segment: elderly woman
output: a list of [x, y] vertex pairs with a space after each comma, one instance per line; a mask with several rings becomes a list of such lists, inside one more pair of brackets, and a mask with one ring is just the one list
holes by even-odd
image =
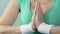
[[[42, 33], [42, 34], [60, 34], [60, 23], [59, 22], [60, 22], [60, 15], [59, 14], [60, 14], [60, 0], [10, 0], [10, 2], [7, 7], [3, 15], [1, 16], [1, 18], [0, 18], [0, 25], [8, 25], [8, 26], [5, 27], [8, 27], [8, 29], [10, 29], [10, 32], [11, 32], [11, 29], [13, 30], [13, 32], [19, 31], [19, 28], [20, 28], [20, 33], [22, 33], [22, 34], [31, 34], [32, 33], [32, 34], [41, 34]], [[12, 26], [9, 26], [9, 25], [12, 25], [15, 20], [18, 14], [20, 9], [20, 25], [21, 25], [20, 27], [12, 27]], [[34, 18], [32, 18], [32, 14]], [[35, 6], [37, 6], [35, 7]], [[12, 28], [10, 29], [10, 28]], [[6, 31], [5, 29], [4, 29]], [[36, 29], [38, 29], [36, 30]], [[38, 31], [40, 31], [38, 32]], [[38, 2], [37, 1], [38, 1]], [[36, 3], [37, 2], [37, 3]], [[33, 13], [33, 14], [32, 13]], [[31, 18], [32, 18], [32, 19]], [[32, 25], [32, 26], [31, 25]], [[16, 28], [16, 29], [15, 29]], [[18, 33], [19, 33], [19, 32]]]

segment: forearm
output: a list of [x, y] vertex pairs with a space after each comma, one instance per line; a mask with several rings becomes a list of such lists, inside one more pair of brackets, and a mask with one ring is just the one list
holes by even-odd
[[52, 27], [52, 28], [50, 32], [50, 34], [60, 34], [60, 26], [56, 26]]
[[19, 8], [18, 10], [18, 4], [17, 6], [16, 0], [10, 0], [10, 1], [6, 9], [3, 14], [0, 18], [0, 25], [12, 25], [14, 23], [19, 12], [18, 13]]
[[20, 27], [16, 27], [10, 26], [0, 26], [0, 34], [21, 34], [20, 31]]
[[13, 26], [10, 26], [0, 25], [0, 34], [27, 34], [35, 32], [34, 31], [32, 27], [32, 24], [31, 23], [27, 25], [22, 25], [19, 27], [14, 26], [16, 27]]

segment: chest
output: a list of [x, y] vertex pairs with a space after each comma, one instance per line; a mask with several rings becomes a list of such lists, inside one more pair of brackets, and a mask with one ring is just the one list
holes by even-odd
[[[39, 0], [41, 7], [42, 13], [44, 14], [48, 11], [52, 4], [53, 0]], [[30, 7], [33, 13], [36, 3], [36, 1], [33, 1], [31, 0]]]
[[[44, 16], [44, 19], [46, 23], [48, 23], [48, 24], [55, 24], [55, 25], [58, 25], [59, 24], [60, 25], [60, 15], [59, 14], [60, 14], [60, 0], [54, 0], [54, 2], [53, 1], [50, 2], [50, 1], [48, 3], [45, 3], [46, 2], [40, 1], [41, 2], [41, 9], [43, 10], [43, 13], [46, 13]], [[19, 3], [20, 6], [19, 7], [20, 7], [21, 13], [20, 13], [21, 15], [20, 15], [21, 21], [22, 23], [29, 23], [31, 21], [32, 14], [30, 10], [30, 8], [31, 8], [32, 11], [34, 10], [35, 2], [30, 2], [30, 0], [26, 0], [26, 1], [25, 0], [24, 1], [21, 0], [21, 2]], [[53, 2], [53, 5], [52, 5], [52, 2]], [[32, 6], [30, 7], [30, 5]], [[46, 12], [48, 12], [47, 14]], [[52, 8], [49, 8], [52, 7]], [[20, 4], [20, 3], [22, 3]], [[48, 11], [48, 10], [50, 10]], [[29, 17], [27, 18], [27, 17]], [[23, 21], [23, 20], [25, 20]], [[29, 21], [27, 22], [27, 21]], [[57, 23], [59, 23], [57, 24]], [[31, 4], [30, 4], [31, 3]], [[52, 5], [52, 6], [51, 5]]]

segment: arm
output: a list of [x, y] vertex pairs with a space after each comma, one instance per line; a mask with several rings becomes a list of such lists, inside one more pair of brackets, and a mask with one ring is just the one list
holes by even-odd
[[52, 27], [52, 28], [50, 32], [50, 34], [60, 34], [60, 26], [56, 26]]
[[8, 26], [6, 26], [0, 25], [0, 34], [21, 34], [20, 29], [20, 27]]
[[[4, 25], [0, 25], [0, 34], [25, 34], [26, 32], [26, 34], [34, 32], [35, 28], [35, 13], [34, 11], [32, 18], [32, 22], [31, 20], [30, 24], [20, 26], [20, 27], [8, 26]], [[33, 23], [34, 23], [34, 24], [33, 25]]]
[[0, 25], [12, 25], [14, 21], [15, 21], [17, 16], [19, 12], [18, 10], [19, 10], [18, 6], [16, 2], [16, 0], [10, 0], [10, 1], [6, 9], [3, 14], [0, 18]]

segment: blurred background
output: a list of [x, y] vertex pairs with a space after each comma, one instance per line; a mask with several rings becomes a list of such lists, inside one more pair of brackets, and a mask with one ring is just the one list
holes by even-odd
[[[0, 17], [2, 15], [6, 8], [10, 0], [0, 0]], [[19, 20], [20, 20], [19, 16], [20, 18], [20, 13], [17, 18], [17, 19], [13, 25], [14, 26], [19, 26], [20, 24]]]

